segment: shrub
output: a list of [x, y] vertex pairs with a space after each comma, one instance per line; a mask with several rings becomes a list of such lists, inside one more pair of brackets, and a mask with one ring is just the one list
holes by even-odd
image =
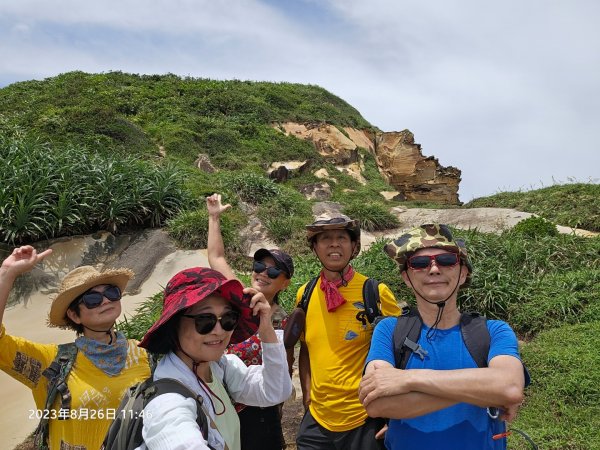
[[531, 238], [546, 236], [556, 236], [558, 232], [555, 225], [551, 222], [539, 216], [531, 216], [517, 223], [512, 229], [512, 233], [519, 233]]
[[343, 212], [352, 219], [358, 220], [362, 229], [368, 231], [376, 231], [399, 227], [400, 223], [397, 218], [397, 217], [390, 213], [387, 207], [380, 203], [372, 202], [368, 203], [354, 203], [344, 207]]
[[233, 173], [222, 181], [223, 187], [230, 191], [235, 192], [244, 201], [255, 205], [259, 205], [269, 201], [280, 193], [280, 187], [272, 181], [256, 173]]

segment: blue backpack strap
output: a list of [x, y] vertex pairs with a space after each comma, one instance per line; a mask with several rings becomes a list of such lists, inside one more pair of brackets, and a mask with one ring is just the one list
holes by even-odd
[[488, 357], [490, 346], [490, 335], [487, 326], [487, 319], [475, 312], [467, 312], [461, 314], [460, 324], [463, 340], [471, 356], [474, 360], [479, 368], [483, 368], [488, 366]]
[[427, 351], [422, 348], [418, 343], [422, 325], [422, 320], [417, 310], [413, 308], [403, 308], [402, 315], [398, 316], [396, 326], [393, 334], [395, 366], [396, 368], [405, 369], [411, 353], [416, 353], [422, 360], [427, 355]]
[[[67, 383], [67, 378], [76, 359], [78, 350], [75, 343], [59, 344], [57, 354], [51, 364], [43, 371], [42, 375], [48, 379], [47, 388], [47, 393], [44, 410], [49, 412], [52, 408], [57, 395], [60, 394], [60, 410], [57, 414], [58, 420], [65, 420], [70, 418], [71, 396]], [[43, 448], [47, 447], [49, 428], [49, 420], [47, 417], [51, 414], [44, 414], [44, 418], [41, 419], [34, 433], [35, 437], [34, 439], [36, 447]]]

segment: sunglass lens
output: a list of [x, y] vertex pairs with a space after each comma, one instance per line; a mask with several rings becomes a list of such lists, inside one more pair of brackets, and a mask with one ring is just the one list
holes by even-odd
[[436, 255], [435, 259], [436, 263], [437, 264], [441, 266], [447, 267], [456, 265], [458, 261], [458, 257], [456, 254], [452, 253], [446, 253], [444, 254]]
[[253, 271], [257, 273], [262, 273], [266, 269], [266, 265], [263, 263], [259, 261], [254, 261], [253, 264]]
[[232, 331], [236, 326], [239, 320], [239, 314], [235, 311], [230, 311], [223, 315], [220, 320], [221, 324], [221, 327], [226, 331]]
[[196, 331], [200, 334], [204, 335], [209, 333], [215, 326], [217, 321], [217, 317], [213, 314], [201, 314], [194, 317]]
[[412, 258], [409, 261], [411, 268], [416, 269], [423, 269], [427, 268], [430, 264], [430, 258], [427, 256], [416, 256]]
[[97, 292], [89, 292], [82, 295], [82, 301], [84, 304], [88, 309], [92, 309], [97, 307], [101, 304], [103, 300], [103, 296], [101, 293]]
[[269, 267], [267, 270], [267, 274], [269, 278], [274, 279], [275, 279], [281, 274], [282, 270], [278, 268], [274, 267]]
[[103, 293], [103, 295], [107, 298], [112, 301], [120, 300], [122, 296], [121, 295], [121, 291], [119, 287], [115, 286], [108, 286]]

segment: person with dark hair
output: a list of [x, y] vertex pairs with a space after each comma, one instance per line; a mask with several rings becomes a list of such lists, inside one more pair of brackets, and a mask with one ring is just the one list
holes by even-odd
[[[506, 448], [505, 420], [512, 420], [523, 398], [523, 390], [529, 377], [519, 357], [517, 338], [508, 324], [498, 320], [488, 320], [474, 313], [460, 313], [457, 304], [458, 290], [470, 282], [473, 270], [465, 242], [454, 238], [449, 228], [441, 224], [426, 224], [410, 230], [387, 244], [383, 250], [399, 265], [402, 278], [415, 295], [417, 309], [399, 318], [387, 318], [379, 323], [374, 333], [364, 376], [360, 386], [359, 397], [371, 417], [391, 418], [385, 441], [387, 449], [410, 450], [479, 450], [486, 449], [501, 450]], [[410, 319], [415, 332], [411, 338], [401, 331]]]
[[[172, 277], [165, 288], [163, 308], [160, 318], [148, 331], [139, 345], [153, 353], [164, 354], [154, 373], [154, 380], [169, 378], [179, 381], [202, 399], [202, 409], [209, 422], [208, 436], [203, 436], [197, 422], [197, 401], [174, 392], [158, 395], [145, 406], [142, 435], [145, 442], [141, 448], [162, 450], [179, 449], [240, 449], [240, 422], [232, 401], [258, 407], [269, 407], [281, 403], [291, 394], [292, 386], [287, 369], [286, 354], [283, 343], [279, 342], [271, 321], [271, 309], [263, 294], [252, 288], [244, 288], [238, 280], [227, 279], [221, 273], [208, 268], [196, 267], [183, 270]], [[242, 342], [258, 331], [262, 344], [262, 364], [247, 366], [235, 354], [223, 354], [228, 345]]]
[[[36, 432], [36, 445], [56, 449], [98, 449], [112, 421], [122, 396], [128, 387], [147, 378], [151, 374], [147, 352], [139, 348], [136, 341], [126, 339], [124, 335], [113, 328], [121, 312], [121, 297], [129, 280], [134, 276], [130, 269], [111, 269], [100, 271], [90, 266], [81, 266], [68, 273], [61, 282], [57, 295], [51, 303], [48, 321], [50, 326], [74, 330], [77, 335], [74, 343], [61, 345], [36, 343], [6, 334], [3, 324], [0, 330], [0, 369], [32, 390], [38, 413], [43, 418]], [[3, 262], [0, 268], [0, 324], [14, 281], [18, 276], [31, 270], [53, 251], [49, 249], [39, 254], [32, 246], [26, 245], [15, 249]]]
[[[307, 226], [307, 242], [321, 263], [322, 269], [307, 300], [307, 306], [295, 308], [304, 315], [304, 331], [300, 337], [299, 372], [304, 404], [306, 411], [298, 432], [296, 441], [298, 450], [321, 449], [368, 450], [381, 448], [383, 444], [384, 421], [369, 418], [357, 395], [358, 388], [373, 331], [373, 324], [365, 320], [366, 307], [365, 288], [367, 277], [355, 271], [350, 263], [360, 250], [360, 228], [358, 222], [343, 215], [336, 214], [318, 217], [316, 221]], [[400, 310], [392, 292], [384, 283], [378, 283], [377, 290], [379, 300], [377, 306], [380, 315], [398, 315]], [[301, 304], [308, 282], [297, 291], [297, 305]], [[295, 311], [290, 317], [290, 324], [294, 323]]]
[[[276, 330], [282, 330], [286, 322], [287, 314], [279, 305], [278, 294], [287, 288], [294, 273], [293, 261], [290, 255], [278, 249], [269, 249], [261, 248], [254, 252], [251, 279], [251, 286], [263, 294], [271, 306], [273, 325]], [[235, 404], [240, 420], [242, 450], [282, 450], [285, 445], [281, 423], [281, 404], [266, 408], [253, 407], [241, 404]], [[223, 239], [220, 227], [220, 215], [230, 208], [230, 204], [222, 205], [220, 194], [214, 194], [206, 198], [207, 209], [209, 214], [207, 251], [209, 264], [214, 269], [220, 272], [228, 279], [238, 279], [226, 260]], [[262, 349], [260, 339], [256, 334], [243, 341], [229, 346], [226, 352], [238, 355], [247, 365], [261, 364], [262, 358]], [[291, 360], [289, 360], [289, 370], [291, 374]]]

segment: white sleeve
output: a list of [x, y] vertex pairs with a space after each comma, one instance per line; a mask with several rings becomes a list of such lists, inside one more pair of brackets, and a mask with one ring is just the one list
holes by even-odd
[[196, 421], [197, 413], [196, 401], [191, 398], [186, 398], [179, 394], [173, 393], [165, 393], [154, 398], [145, 406], [144, 413], [142, 434], [146, 447], [150, 450], [209, 450], [207, 442], [203, 437]]
[[262, 365], [253, 365], [246, 367], [242, 360], [235, 355], [229, 354], [225, 355], [226, 363], [224, 378], [229, 393], [234, 401], [250, 406], [268, 407], [284, 402], [290, 395], [292, 391], [292, 385], [288, 370], [286, 352], [282, 343], [266, 343], [262, 342]]

